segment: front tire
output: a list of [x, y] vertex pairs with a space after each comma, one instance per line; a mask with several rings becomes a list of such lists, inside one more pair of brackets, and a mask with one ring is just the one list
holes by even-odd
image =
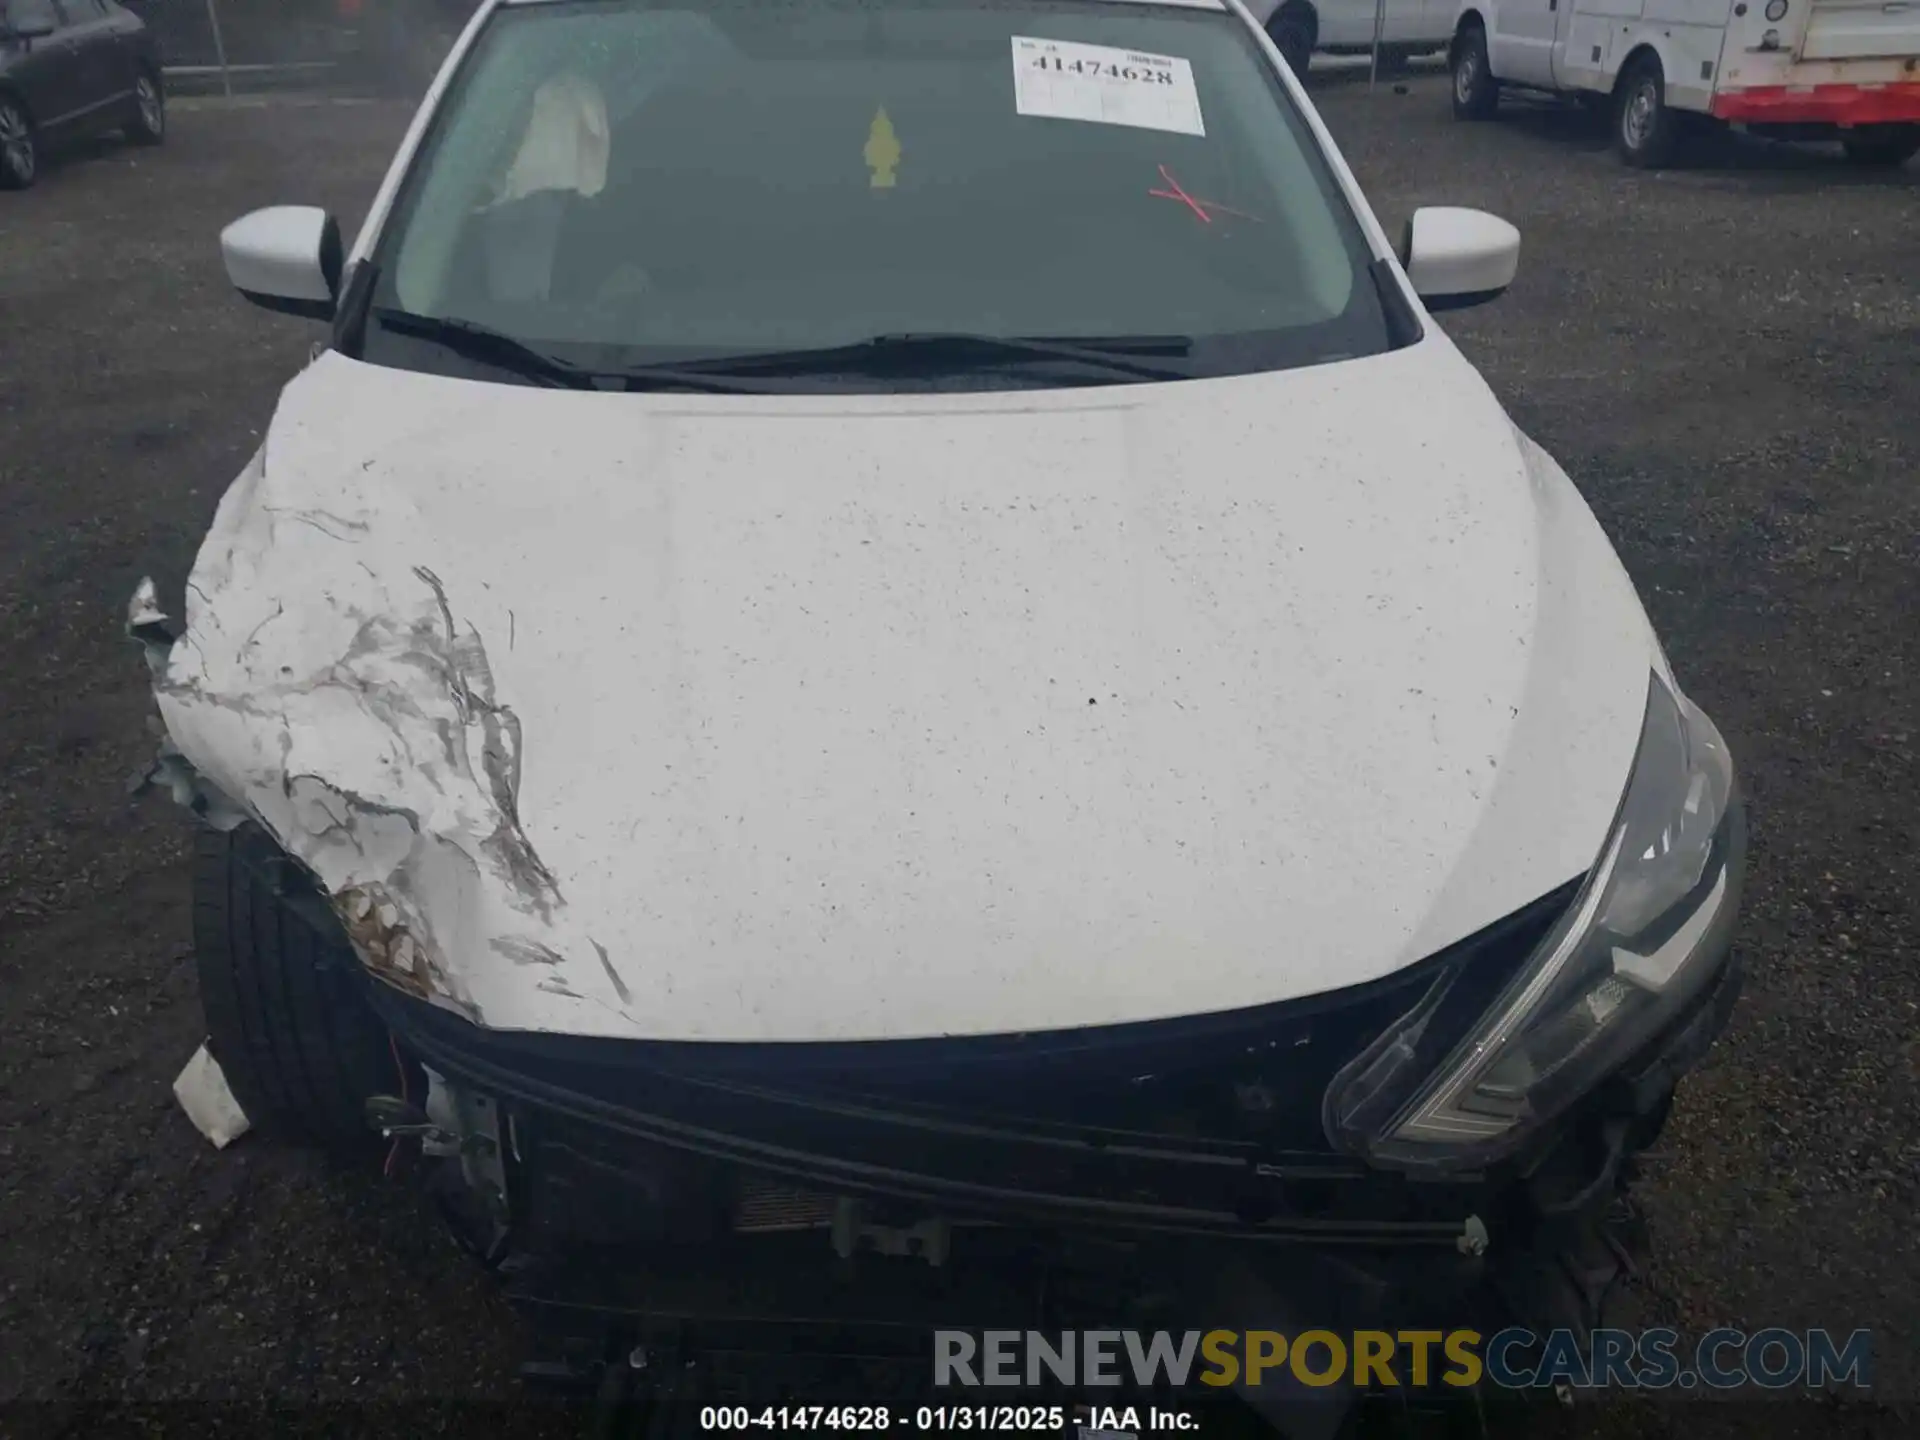
[[136, 81], [134, 96], [135, 109], [133, 117], [125, 127], [125, 135], [130, 142], [139, 145], [156, 146], [164, 142], [166, 130], [166, 119], [164, 93], [160, 81], [150, 71], [142, 71]]
[[1317, 16], [1310, 6], [1290, 0], [1268, 20], [1266, 31], [1294, 74], [1304, 83], [1308, 75], [1312, 54], [1317, 42]]
[[271, 840], [251, 825], [230, 832], [198, 831], [193, 859], [193, 928], [199, 983], [210, 1048], [249, 1123], [268, 1137], [317, 1143], [335, 1151], [359, 1154], [368, 1152], [377, 1140], [364, 1115], [367, 1098], [406, 1090], [416, 1105], [424, 1098], [424, 1078], [415, 1066], [401, 1072], [387, 1031], [365, 998], [358, 959], [326, 903]]
[[1459, 120], [1481, 121], [1493, 118], [1497, 111], [1499, 100], [1499, 83], [1492, 73], [1484, 28], [1477, 21], [1464, 26], [1455, 40], [1452, 53], [1452, 106], [1454, 117]]
[[0, 189], [23, 190], [33, 185], [38, 177], [38, 157], [37, 136], [32, 122], [23, 107], [9, 97], [0, 96]]
[[1665, 103], [1663, 70], [1657, 57], [1645, 55], [1631, 63], [1621, 77], [1616, 90], [1614, 112], [1614, 145], [1622, 161], [1633, 168], [1660, 169], [1671, 163], [1678, 140], [1679, 119]]
[[1842, 143], [1847, 159], [1853, 164], [1865, 168], [1900, 168], [1920, 152], [1920, 124], [1892, 124], [1865, 128], [1843, 138]]

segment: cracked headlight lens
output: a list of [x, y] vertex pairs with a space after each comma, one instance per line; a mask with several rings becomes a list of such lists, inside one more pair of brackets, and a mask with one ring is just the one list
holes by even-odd
[[1326, 1098], [1327, 1129], [1335, 1142], [1386, 1164], [1459, 1168], [1497, 1160], [1601, 1082], [1688, 1005], [1716, 972], [1730, 938], [1744, 867], [1744, 819], [1725, 742], [1705, 714], [1657, 675], [1651, 676], [1643, 729], [1629, 783], [1604, 849], [1576, 899], [1516, 976], [1410, 1100], [1391, 1103], [1418, 1082], [1420, 1012], [1411, 1015], [1337, 1077]]

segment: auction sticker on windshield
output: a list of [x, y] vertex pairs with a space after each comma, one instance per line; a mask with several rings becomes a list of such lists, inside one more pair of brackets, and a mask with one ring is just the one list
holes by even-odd
[[1191, 66], [1186, 59], [1097, 45], [1015, 36], [1012, 40], [1016, 110], [1020, 115], [1069, 119], [1203, 136], [1205, 132]]

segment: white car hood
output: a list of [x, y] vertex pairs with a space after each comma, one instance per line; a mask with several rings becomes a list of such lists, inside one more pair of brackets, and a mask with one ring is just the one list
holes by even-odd
[[187, 627], [155, 689], [173, 741], [207, 782], [242, 804], [320, 879], [376, 974], [491, 1027], [640, 1038], [823, 1040], [1025, 1031], [1236, 1009], [1364, 982], [1408, 965], [1576, 877], [1599, 850], [1631, 765], [1657, 645], [1615, 554], [1561, 471], [1519, 434], [1452, 345], [1436, 336], [1385, 357], [1223, 380], [987, 394], [746, 398], [561, 392], [420, 375], [324, 355], [287, 387], [262, 452], [224, 498], [189, 585]]

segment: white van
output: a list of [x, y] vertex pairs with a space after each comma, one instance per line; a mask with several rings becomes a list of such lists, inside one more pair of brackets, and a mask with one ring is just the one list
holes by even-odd
[[1374, 0], [1246, 0], [1248, 11], [1266, 31], [1296, 74], [1305, 77], [1312, 53], [1366, 54], [1371, 52], [1379, 23], [1382, 64], [1398, 66], [1411, 56], [1436, 52], [1446, 48], [1454, 32], [1459, 0], [1385, 0], [1383, 16]]
[[1628, 164], [1652, 169], [1666, 163], [1684, 126], [1714, 120], [1785, 139], [1837, 139], [1857, 164], [1898, 167], [1920, 151], [1920, 0], [1465, 0], [1459, 7], [1451, 51], [1454, 115], [1472, 121], [1493, 116], [1503, 88], [1575, 94], [1594, 103], [1610, 102], [1616, 149]]

